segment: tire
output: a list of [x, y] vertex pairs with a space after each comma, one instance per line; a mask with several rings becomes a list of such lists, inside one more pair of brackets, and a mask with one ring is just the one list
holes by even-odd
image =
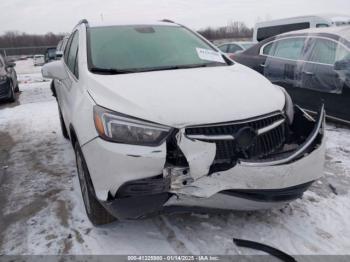
[[78, 174], [81, 190], [86, 212], [88, 217], [92, 224], [96, 226], [98, 225], [102, 225], [110, 223], [117, 219], [111, 215], [102, 205], [97, 199], [89, 173], [88, 169], [78, 142], [76, 142], [74, 147], [75, 147], [76, 162], [77, 166]]
[[8, 101], [11, 102], [15, 102], [16, 100], [15, 90], [14, 89], [13, 84], [10, 80], [9, 84], [10, 86], [10, 95]]
[[16, 92], [14, 93], [18, 93], [20, 90], [19, 89], [19, 85], [17, 84], [14, 91]]
[[69, 139], [69, 135], [65, 125], [64, 122], [62, 114], [59, 105], [58, 107], [59, 115], [60, 123], [62, 134], [65, 139]]

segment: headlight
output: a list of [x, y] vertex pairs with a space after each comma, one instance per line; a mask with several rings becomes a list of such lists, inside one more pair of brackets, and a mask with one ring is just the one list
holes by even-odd
[[284, 110], [287, 116], [290, 125], [291, 124], [293, 123], [294, 115], [294, 106], [292, 100], [290, 96], [284, 88], [282, 88], [283, 93], [284, 91], [285, 97], [285, 105]]
[[109, 141], [127, 144], [141, 145], [148, 146], [156, 146], [161, 144], [167, 137], [170, 132], [171, 128], [154, 123], [141, 120], [128, 116], [114, 112], [110, 111], [99, 106], [94, 106], [94, 120], [97, 131], [102, 138]]

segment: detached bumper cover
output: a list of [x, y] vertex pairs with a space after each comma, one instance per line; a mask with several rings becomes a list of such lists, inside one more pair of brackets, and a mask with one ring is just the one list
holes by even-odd
[[[283, 150], [274, 154], [271, 157], [255, 161], [239, 160], [235, 166], [227, 170], [204, 175], [200, 173], [209, 171], [209, 166], [202, 167], [193, 165], [197, 170], [196, 176], [191, 177], [191, 163], [189, 163], [189, 170], [175, 167], [176, 174], [182, 174], [186, 177], [190, 176], [191, 179], [179, 180], [187, 182], [182, 184], [168, 173], [166, 166], [166, 149], [165, 145], [155, 148], [111, 144], [98, 138], [83, 146], [83, 150], [97, 195], [101, 202], [112, 214], [120, 219], [141, 217], [163, 211], [173, 211], [179, 208], [193, 210], [197, 207], [220, 209], [255, 210], [281, 206], [285, 203], [302, 196], [303, 192], [316, 180], [323, 174], [323, 170], [325, 151], [324, 134], [325, 114], [323, 106], [319, 112], [317, 119], [313, 119], [299, 108], [295, 108], [302, 122], [296, 124], [302, 128], [305, 124], [308, 128], [304, 140], [291, 150]], [[199, 150], [208, 149], [210, 153], [211, 148], [199, 142], [197, 146]], [[213, 155], [207, 153], [203, 161], [212, 161]], [[100, 166], [99, 161], [103, 161], [104, 165], [102, 171], [96, 166]], [[203, 151], [196, 156], [203, 156]], [[195, 149], [190, 153], [195, 155]], [[108, 199], [108, 195], [114, 197]]]

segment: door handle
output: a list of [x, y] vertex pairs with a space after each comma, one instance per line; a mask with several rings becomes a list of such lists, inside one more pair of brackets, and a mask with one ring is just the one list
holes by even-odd
[[268, 66], [265, 64], [260, 64], [261, 67], [266, 68]]
[[302, 72], [307, 75], [313, 76], [315, 74], [313, 72], [305, 71]]

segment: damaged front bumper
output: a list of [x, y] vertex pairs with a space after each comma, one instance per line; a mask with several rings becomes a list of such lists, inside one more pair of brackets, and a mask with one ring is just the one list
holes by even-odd
[[[325, 113], [322, 105], [319, 111], [317, 118], [313, 118], [299, 107], [295, 107], [295, 118], [292, 125], [287, 127], [290, 134], [283, 144], [266, 155], [257, 157], [250, 157], [251, 152], [247, 150], [229, 163], [223, 163], [218, 157], [220, 144], [207, 141], [207, 137], [194, 139], [184, 130], [179, 130], [174, 138], [176, 145], [168, 143], [155, 148], [114, 144], [98, 139], [94, 140], [83, 146], [83, 151], [97, 196], [106, 209], [119, 219], [140, 217], [162, 211], [172, 211], [193, 210], [200, 208], [247, 210], [263, 209], [280, 206], [294, 199], [301, 197], [304, 191], [317, 179], [323, 174], [323, 169], [325, 150], [324, 135]], [[264, 143], [273, 142], [269, 137]], [[249, 132], [245, 132], [245, 138], [249, 137]], [[103, 159], [103, 167], [98, 163]], [[216, 141], [222, 137], [215, 136]], [[258, 130], [268, 130], [264, 127]], [[276, 120], [270, 126], [280, 120]], [[181, 157], [177, 156], [180, 151]]]

